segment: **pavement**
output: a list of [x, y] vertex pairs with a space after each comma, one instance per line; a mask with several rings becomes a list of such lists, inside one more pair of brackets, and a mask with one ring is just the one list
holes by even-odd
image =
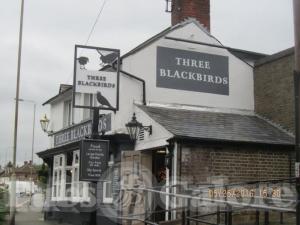
[[67, 225], [71, 225], [69, 224], [63, 223], [59, 223], [56, 221], [44, 221], [44, 216], [42, 211], [44, 200], [44, 196], [45, 195], [37, 193], [39, 194], [34, 194], [32, 197], [32, 202], [30, 205], [30, 201], [29, 197], [25, 197], [19, 198], [17, 200], [17, 210], [15, 218], [15, 225]]
[[44, 221], [43, 217], [43, 213], [41, 212], [27, 211], [29, 212], [18, 212], [17, 211], [15, 224], [18, 225], [69, 225], [71, 224], [61, 223], [60, 224], [56, 221]]

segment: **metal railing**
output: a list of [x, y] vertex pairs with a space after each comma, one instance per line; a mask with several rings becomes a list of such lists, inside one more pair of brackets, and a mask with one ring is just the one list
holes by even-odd
[[[144, 216], [145, 219], [141, 219], [133, 218], [137, 215], [129, 214], [121, 220], [135, 220], [145, 223], [143, 224], [156, 225], [161, 223], [155, 220], [155, 214], [166, 214], [166, 221], [178, 219], [181, 221], [176, 224], [188, 225], [192, 224], [225, 225], [233, 225], [233, 218], [235, 215], [244, 216], [239, 212], [245, 210], [251, 210], [251, 213], [254, 213], [255, 220], [255, 224], [259, 225], [263, 214], [264, 225], [270, 225], [270, 212], [274, 212], [280, 216], [278, 216], [280, 224], [284, 224], [284, 213], [289, 214], [295, 214], [295, 207], [282, 207], [267, 204], [282, 201], [295, 205], [297, 202], [289, 196], [281, 196], [282, 198], [275, 198], [271, 196], [268, 189], [266, 196], [252, 196], [250, 202], [246, 203], [239, 201], [234, 201], [226, 195], [222, 198], [210, 198], [204, 195], [210, 190], [218, 188], [222, 188], [226, 191], [233, 187], [253, 185], [257, 188], [263, 184], [267, 187], [271, 187], [275, 184], [280, 185], [286, 184], [291, 185], [295, 182], [295, 178], [290, 179], [283, 179], [273, 180], [255, 181], [239, 183], [219, 185], [210, 185], [200, 186], [196, 188], [185, 188], [179, 193], [173, 193], [172, 188], [176, 187], [178, 191], [181, 185], [171, 185], [168, 187], [135, 187], [123, 189], [121, 191], [134, 192], [142, 192], [144, 197], [144, 201], [148, 202], [147, 197], [149, 193], [157, 195], [169, 196], [170, 201], [176, 201], [181, 198], [181, 207], [172, 208], [172, 207], [166, 209], [145, 211], [146, 212], [138, 215], [140, 216]], [[193, 209], [192, 202], [195, 202], [205, 204], [212, 206], [211, 212], [201, 213], [198, 207]], [[165, 188], [169, 188], [171, 192], [161, 191]], [[217, 210], [212, 210], [214, 206]], [[173, 213], [174, 217], [169, 215]]]

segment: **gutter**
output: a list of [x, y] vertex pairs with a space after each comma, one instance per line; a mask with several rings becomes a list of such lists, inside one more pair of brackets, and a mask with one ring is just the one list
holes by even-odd
[[129, 77], [139, 81], [142, 82], [143, 90], [143, 105], [146, 105], [146, 85], [145, 80], [138, 77], [125, 71], [121, 70], [119, 71]]
[[188, 141], [189, 143], [193, 142], [195, 143], [199, 143], [206, 144], [204, 143], [217, 144], [221, 144], [226, 145], [226, 144], [230, 145], [234, 144], [247, 145], [268, 146], [281, 147], [285, 147], [290, 148], [294, 146], [294, 144], [292, 143], [284, 142], [286, 143], [272, 142], [260, 142], [241, 140], [228, 140], [222, 139], [204, 138], [192, 137], [177, 135], [173, 135], [175, 136], [171, 138], [167, 141], [176, 141], [181, 143], [182, 142]]

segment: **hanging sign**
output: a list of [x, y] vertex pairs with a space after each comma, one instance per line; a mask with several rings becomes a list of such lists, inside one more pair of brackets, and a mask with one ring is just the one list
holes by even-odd
[[214, 55], [205, 53], [161, 47], [157, 47], [157, 60], [156, 83], [157, 87], [200, 92], [224, 95], [229, 95], [229, 72], [228, 57], [226, 56]]
[[[75, 45], [74, 73], [73, 104], [74, 107], [83, 108], [97, 108], [105, 110], [110, 110], [114, 111], [118, 110], [119, 104], [119, 71], [120, 51], [117, 49], [113, 49], [85, 46]], [[94, 100], [85, 103], [80, 99], [75, 96], [80, 94]]]
[[106, 170], [108, 165], [109, 145], [109, 141], [104, 140], [100, 140], [84, 139], [86, 140], [82, 140], [80, 148], [80, 178], [79, 176], [80, 181], [99, 181], [103, 175]]

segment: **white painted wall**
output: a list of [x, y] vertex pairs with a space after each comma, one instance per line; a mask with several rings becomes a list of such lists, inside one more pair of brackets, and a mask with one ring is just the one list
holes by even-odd
[[[53, 101], [50, 105], [50, 123], [49, 130], [55, 132], [59, 131], [67, 127], [62, 126], [64, 125], [64, 102], [70, 100], [72, 100], [72, 91], [70, 90], [65, 93], [58, 98], [57, 100]], [[72, 119], [74, 124], [79, 124], [77, 123], [83, 122], [82, 121], [84, 117], [83, 113], [84, 109], [78, 108], [73, 108], [73, 112], [72, 113], [73, 119]], [[84, 100], [83, 95], [77, 94], [76, 95], [76, 101], [84, 103], [83, 102]], [[50, 147], [54, 147], [54, 140], [52, 134], [50, 137]]]
[[[146, 80], [147, 90], [147, 101], [151, 102], [184, 104], [189, 105], [228, 108], [254, 110], [254, 100], [253, 77], [253, 68], [248, 65], [244, 62], [233, 55], [227, 50], [213, 47], [169, 40], [161, 38], [145, 48], [123, 59], [122, 69], [142, 78]], [[160, 88], [156, 88], [156, 56], [157, 46], [200, 52], [224, 56], [229, 57], [229, 96], [206, 93]], [[207, 34], [196, 25], [193, 22], [183, 27], [171, 32], [166, 36], [169, 36], [214, 44], [218, 44], [217, 40]]]
[[[253, 68], [233, 55], [227, 50], [208, 46], [192, 44], [164, 39], [160, 39], [134, 54], [123, 59], [122, 70], [123, 70], [143, 79], [146, 81], [146, 97], [148, 103], [176, 104], [212, 107], [230, 109], [247, 110], [254, 111]], [[227, 56], [229, 60], [229, 96], [189, 91], [161, 88], [156, 88], [156, 54], [157, 46], [200, 52], [224, 56]], [[112, 113], [112, 131], [108, 133], [126, 133], [125, 124], [131, 120], [133, 112], [137, 112], [137, 119], [145, 125], [153, 125], [153, 135], [148, 137], [143, 142], [137, 143], [136, 149], [143, 149], [158, 146], [162, 146], [166, 144], [165, 140], [173, 136], [162, 127], [146, 115], [143, 111], [136, 107], [134, 103], [142, 104], [142, 83], [121, 73], [120, 78], [120, 100], [119, 111], [115, 113], [108, 111], [101, 110], [101, 113]], [[191, 23], [170, 32], [167, 36], [209, 43], [210, 44], [221, 45], [218, 41], [195, 23]], [[72, 92], [69, 92], [62, 96], [55, 102], [51, 104], [51, 118], [52, 122], [51, 127], [52, 131], [57, 131], [63, 128], [63, 102], [71, 97]], [[77, 109], [74, 109], [74, 124], [80, 123], [83, 119], [83, 109]], [[78, 101], [83, 102], [83, 95], [76, 95]]]
[[138, 102], [141, 103], [142, 101], [143, 95], [142, 88], [142, 84], [141, 82], [122, 74], [121, 73], [120, 80], [120, 101], [119, 110], [116, 114], [112, 113], [112, 124], [113, 122], [112, 131], [115, 132], [119, 133], [118, 132], [122, 133], [126, 132], [125, 124], [129, 121], [130, 121], [135, 108], [134, 103], [134, 102]]
[[51, 104], [50, 111], [50, 125], [49, 130], [55, 132], [63, 128], [63, 105], [64, 101], [62, 100], [60, 101], [56, 101], [56, 102]]

